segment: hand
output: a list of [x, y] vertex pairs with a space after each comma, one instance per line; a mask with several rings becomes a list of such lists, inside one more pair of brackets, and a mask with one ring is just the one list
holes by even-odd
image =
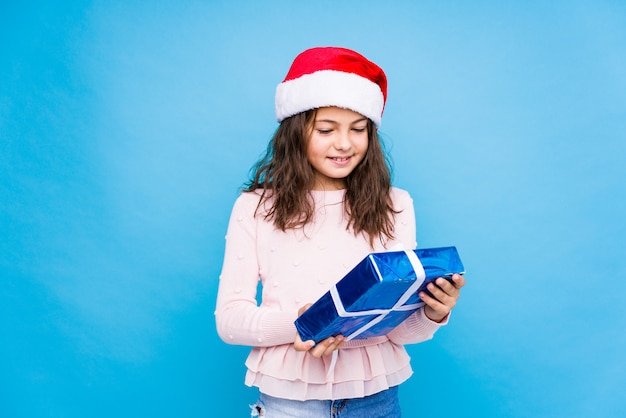
[[[307, 351], [316, 358], [319, 358], [325, 355], [330, 354], [335, 350], [341, 348], [341, 347], [345, 341], [345, 337], [338, 335], [334, 337], [330, 337], [316, 344], [314, 340], [303, 341], [297, 332], [294, 344], [295, 351]], [[299, 308], [298, 315], [299, 316], [311, 306], [311, 303]]]
[[452, 277], [452, 283], [441, 277], [437, 278], [434, 282], [427, 285], [427, 288], [433, 297], [429, 296], [426, 292], [420, 292], [419, 296], [425, 304], [424, 311], [428, 318], [435, 322], [442, 322], [449, 314], [452, 309], [456, 304], [460, 296], [460, 290], [465, 284], [465, 278], [461, 275], [455, 273]]

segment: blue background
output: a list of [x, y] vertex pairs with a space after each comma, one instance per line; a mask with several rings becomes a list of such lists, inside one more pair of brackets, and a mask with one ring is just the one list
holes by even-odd
[[416, 203], [419, 246], [457, 245], [468, 271], [468, 284], [449, 324], [430, 342], [409, 347], [416, 375], [400, 389], [406, 417], [626, 417], [625, 191], [626, 125], [626, 4], [621, 1], [329, 1], [305, 2], [165, 1], [114, 1], [2, 2], [0, 16], [0, 417], [168, 417], [247, 416], [256, 393], [243, 385], [245, 347], [227, 346], [216, 337], [213, 313], [228, 215], [239, 188], [276, 126], [273, 111], [273, 91], [298, 51], [317, 45], [340, 45], [358, 50], [384, 67], [391, 82], [382, 131], [394, 161], [394, 184], [410, 191]]

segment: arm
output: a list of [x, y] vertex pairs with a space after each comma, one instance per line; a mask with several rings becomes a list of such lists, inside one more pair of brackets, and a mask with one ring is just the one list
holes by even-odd
[[[442, 326], [447, 324], [450, 312], [458, 300], [461, 287], [465, 284], [465, 279], [461, 276], [455, 275], [453, 285], [444, 279], [438, 279], [437, 286], [430, 284], [428, 288], [435, 298], [430, 297], [422, 292], [419, 296], [426, 304], [388, 334], [389, 339], [397, 344], [405, 344], [418, 343], [431, 339], [436, 331]], [[394, 195], [394, 206], [401, 211], [396, 220], [396, 229], [397, 239], [401, 241], [405, 248], [415, 248], [416, 244], [415, 230], [416, 226], [413, 202], [408, 193], [396, 189]]]
[[293, 343], [296, 331], [294, 323], [298, 313], [294, 310], [293, 312], [258, 306], [256, 300], [259, 277], [259, 262], [257, 258], [257, 233], [256, 222], [264, 220], [254, 218], [254, 213], [259, 196], [251, 194], [242, 194], [237, 200], [233, 208], [228, 228], [223, 266], [219, 285], [215, 315], [218, 335], [225, 343], [252, 346], [270, 346]]

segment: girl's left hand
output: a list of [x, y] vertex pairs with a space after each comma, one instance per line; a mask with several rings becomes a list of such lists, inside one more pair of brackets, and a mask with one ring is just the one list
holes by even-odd
[[[298, 333], [296, 333], [296, 337], [294, 343], [294, 347], [296, 351], [307, 351], [316, 358], [319, 358], [325, 355], [330, 354], [341, 347], [346, 339], [341, 335], [330, 337], [316, 344], [313, 340], [303, 341]], [[307, 304], [299, 309], [298, 315], [300, 316], [303, 312], [311, 306], [311, 304]]]
[[419, 296], [426, 305], [424, 307], [426, 316], [434, 322], [442, 322], [449, 314], [452, 309], [456, 304], [460, 296], [460, 290], [466, 283], [465, 278], [461, 275], [455, 273], [452, 277], [452, 283], [443, 278], [437, 278], [434, 282], [427, 285], [427, 288], [434, 297], [429, 296], [426, 292], [420, 292]]

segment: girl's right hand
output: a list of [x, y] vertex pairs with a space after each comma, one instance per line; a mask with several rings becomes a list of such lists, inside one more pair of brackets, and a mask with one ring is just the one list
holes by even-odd
[[[316, 358], [319, 358], [325, 355], [330, 354], [341, 347], [345, 341], [345, 337], [341, 335], [338, 335], [334, 337], [330, 337], [316, 344], [314, 340], [303, 341], [298, 333], [296, 333], [296, 337], [294, 343], [294, 347], [296, 351], [307, 351]], [[307, 304], [299, 309], [298, 316], [299, 316], [311, 306], [311, 304]]]

